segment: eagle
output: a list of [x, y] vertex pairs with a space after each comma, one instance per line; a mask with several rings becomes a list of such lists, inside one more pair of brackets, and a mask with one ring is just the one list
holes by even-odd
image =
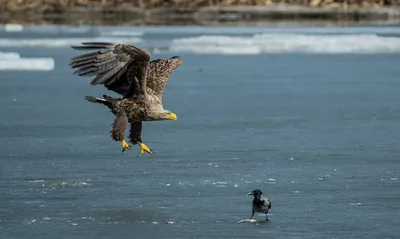
[[152, 151], [141, 139], [143, 121], [177, 120], [177, 114], [163, 108], [162, 98], [165, 86], [170, 76], [174, 70], [182, 64], [182, 59], [178, 56], [174, 56], [170, 58], [163, 58], [152, 60], [149, 52], [145, 50], [129, 44], [121, 44], [109, 42], [84, 42], [77, 46], [71, 46], [74, 50], [89, 51], [91, 52], [71, 58], [69, 66], [73, 69], [77, 69], [73, 73], [82, 76], [95, 76], [89, 84], [94, 85], [102, 84], [109, 90], [113, 91], [123, 97], [115, 98], [105, 95], [101, 98], [90, 96], [84, 98], [90, 102], [102, 104], [109, 108], [115, 116], [110, 132], [112, 139], [122, 143], [122, 152], [132, 147], [125, 140], [125, 133], [128, 122], [130, 124], [129, 137], [131, 145], [141, 145], [140, 155], [146, 153], [153, 155]]

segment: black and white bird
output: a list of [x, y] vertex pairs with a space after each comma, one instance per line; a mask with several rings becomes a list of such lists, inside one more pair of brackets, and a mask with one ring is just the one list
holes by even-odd
[[248, 219], [252, 219], [253, 215], [254, 217], [255, 212], [262, 213], [263, 213], [266, 215], [266, 219], [264, 220], [268, 221], [269, 220], [267, 214], [268, 212], [271, 208], [271, 201], [266, 197], [264, 197], [263, 193], [258, 189], [257, 189], [247, 194], [249, 195], [253, 195], [254, 197], [253, 201], [252, 202], [252, 214], [250, 218]]

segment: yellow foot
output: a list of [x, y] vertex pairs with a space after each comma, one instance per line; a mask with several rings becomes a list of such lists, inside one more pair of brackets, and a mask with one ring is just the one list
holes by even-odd
[[139, 143], [139, 145], [140, 145], [142, 149], [141, 148], [140, 154], [144, 154], [144, 152], [146, 152], [151, 155], [153, 155], [153, 152], [143, 143]]
[[124, 140], [122, 140], [122, 152], [123, 152], [128, 149], [130, 149], [130, 145]]

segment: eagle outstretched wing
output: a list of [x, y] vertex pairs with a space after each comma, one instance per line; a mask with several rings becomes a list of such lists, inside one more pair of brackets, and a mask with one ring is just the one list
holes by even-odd
[[86, 42], [79, 46], [72, 46], [73, 49], [80, 50], [96, 50], [87, 54], [80, 55], [71, 59], [70, 67], [77, 70], [73, 73], [82, 76], [96, 76], [91, 82], [92, 85], [102, 84], [108, 89], [124, 96], [124, 98], [130, 97], [136, 95], [145, 94], [146, 90], [146, 79], [151, 56], [149, 52], [131, 45], [125, 44], [106, 43], [98, 42]]
[[155, 95], [162, 101], [163, 92], [166, 84], [170, 76], [174, 70], [182, 64], [182, 60], [179, 56], [175, 56], [170, 58], [165, 58], [154, 60], [150, 62], [149, 71], [147, 75], [147, 88], [152, 90]]

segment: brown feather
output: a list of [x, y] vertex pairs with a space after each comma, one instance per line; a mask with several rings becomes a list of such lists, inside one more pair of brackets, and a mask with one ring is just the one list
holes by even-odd
[[179, 57], [174, 57], [170, 58], [164, 58], [151, 61], [147, 75], [147, 87], [152, 90], [155, 95], [162, 101], [163, 92], [166, 84], [170, 76], [174, 70], [182, 64], [182, 59]]
[[[96, 76], [91, 82], [92, 85], [102, 84], [110, 90], [114, 91], [122, 95], [126, 98], [138, 95], [143, 95], [146, 91], [146, 79], [151, 56], [147, 51], [128, 44], [100, 43], [91, 42], [86, 43], [82, 43], [82, 46], [73, 46], [71, 47], [77, 50], [96, 50], [96, 51], [78, 56], [71, 59], [70, 68], [77, 69], [74, 73], [80, 76]], [[134, 84], [135, 76], [138, 80], [140, 84]]]
[[142, 122], [139, 122], [135, 123], [131, 123], [130, 133], [129, 134], [130, 142], [133, 144], [137, 144], [141, 142], [142, 142], [141, 136], [142, 130]]
[[128, 119], [125, 113], [126, 112], [120, 111], [113, 124], [110, 132], [113, 139], [117, 141], [122, 141], [124, 138], [126, 128], [127, 122], [128, 124]]

